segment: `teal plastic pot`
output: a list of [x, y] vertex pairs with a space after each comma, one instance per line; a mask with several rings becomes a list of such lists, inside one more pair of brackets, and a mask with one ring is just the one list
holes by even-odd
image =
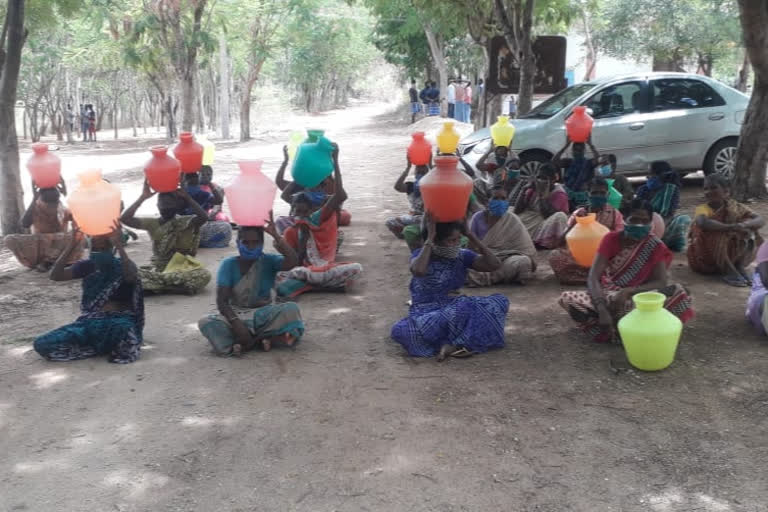
[[316, 142], [305, 142], [300, 145], [297, 151], [292, 168], [293, 181], [306, 188], [312, 188], [318, 185], [333, 172], [333, 163], [332, 158], [333, 146], [332, 142], [323, 136], [319, 136]]

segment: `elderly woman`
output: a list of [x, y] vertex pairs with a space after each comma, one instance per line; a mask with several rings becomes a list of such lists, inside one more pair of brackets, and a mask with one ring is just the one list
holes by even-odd
[[[566, 134], [566, 142], [559, 152], [553, 157], [552, 162], [561, 172], [570, 204], [571, 211], [588, 204], [588, 186], [595, 174], [594, 170], [600, 159], [600, 154], [592, 142], [591, 136], [587, 139], [586, 144], [582, 142], [573, 142]], [[564, 154], [570, 145], [572, 154], [570, 158], [562, 158]], [[588, 144], [593, 158], [586, 158], [586, 148]]]
[[[282, 238], [277, 231], [270, 212], [270, 218], [265, 227], [241, 226], [238, 232], [238, 256], [229, 257], [222, 261], [219, 267], [217, 279], [217, 306], [219, 314], [209, 315], [199, 321], [199, 329], [218, 354], [236, 356], [259, 345], [264, 350], [268, 352], [275, 343], [293, 346], [299, 342], [304, 331], [304, 326], [298, 306], [294, 303], [274, 303], [272, 293], [278, 272], [288, 270], [296, 266], [298, 260], [295, 252]], [[279, 255], [263, 253], [264, 232], [272, 237]]]
[[[61, 194], [67, 195], [63, 179], [59, 186], [54, 188], [40, 189], [32, 182], [33, 199], [22, 218], [22, 227], [32, 229], [32, 234], [15, 234], [6, 236], [4, 240], [5, 245], [14, 255], [21, 264], [31, 269], [35, 269], [41, 272], [47, 272], [69, 244], [72, 235], [69, 231], [70, 225], [74, 227], [74, 221], [69, 210], [61, 204], [60, 198]], [[85, 245], [81, 244], [70, 253], [70, 263], [80, 259]]]
[[[412, 302], [408, 316], [394, 325], [391, 331], [392, 338], [403, 346], [411, 356], [424, 357], [436, 356], [439, 362], [448, 356], [463, 357], [504, 346], [504, 328], [509, 302], [505, 296], [497, 294], [486, 297], [471, 297], [458, 294], [464, 284], [470, 269], [480, 272], [493, 272], [499, 269], [502, 263], [487, 246], [461, 223], [437, 223], [427, 214], [425, 221], [427, 227], [423, 247], [413, 253], [410, 269], [413, 276], [410, 286]], [[471, 244], [479, 250], [479, 254], [459, 247], [462, 231], [466, 231]]]
[[[200, 227], [208, 221], [208, 215], [196, 201], [182, 188], [172, 192], [158, 194], [157, 206], [161, 217], [134, 217], [141, 204], [155, 194], [145, 180], [142, 194], [133, 205], [123, 212], [121, 219], [123, 223], [131, 227], [147, 231], [152, 240], [152, 251], [151, 266], [140, 267], [139, 272], [145, 291], [158, 294], [162, 293], [195, 294], [202, 290], [211, 279], [211, 274], [194, 256], [198, 249], [200, 237]], [[182, 214], [188, 207], [195, 215]]]
[[107, 354], [111, 363], [131, 363], [138, 359], [143, 338], [144, 312], [142, 286], [135, 266], [123, 248], [121, 227], [115, 223], [113, 232], [107, 236], [95, 237], [90, 240], [91, 248], [89, 258], [67, 266], [67, 262], [76, 254], [83, 241], [83, 235], [78, 231], [71, 236], [69, 244], [54, 265], [50, 277], [55, 281], [82, 280], [81, 314], [74, 323], [53, 330], [35, 339], [34, 348], [40, 355], [51, 361], [69, 361]]
[[[590, 185], [589, 207], [578, 208], [570, 217], [568, 223], [568, 232], [577, 224], [576, 218], [593, 213], [596, 215], [596, 221], [606, 227], [611, 231], [620, 232], [625, 228], [622, 214], [617, 210], [607, 203], [609, 187], [605, 179], [601, 177], [595, 177]], [[550, 265], [556, 277], [560, 283], [569, 285], [586, 283], [589, 269], [581, 266], [575, 261], [568, 248], [561, 248], [551, 254], [549, 259]]]
[[501, 262], [501, 267], [492, 272], [480, 272], [470, 268], [468, 276], [468, 282], [470, 286], [489, 286], [501, 283], [523, 283], [535, 269], [535, 261], [536, 249], [527, 231], [519, 218], [513, 213], [509, 212], [509, 203], [505, 189], [501, 186], [496, 186], [493, 191], [493, 195], [486, 210], [475, 213], [470, 222], [470, 232], [486, 246]]
[[289, 271], [282, 273], [278, 278], [278, 294], [285, 297], [295, 297], [304, 292], [315, 290], [327, 290], [342, 291], [363, 272], [362, 266], [357, 263], [336, 261], [339, 235], [337, 213], [340, 206], [348, 198], [343, 186], [338, 160], [338, 145], [333, 151], [334, 172], [334, 193], [318, 207], [308, 191], [299, 192], [294, 198], [293, 207], [295, 218], [295, 224], [287, 229], [284, 234], [288, 244], [297, 252], [299, 264]]
[[759, 215], [730, 197], [730, 187], [728, 181], [721, 176], [715, 174], [705, 177], [704, 188], [706, 202], [695, 209], [695, 221], [691, 229], [689, 237], [690, 244], [687, 253], [689, 265], [693, 271], [704, 274], [718, 274], [729, 286], [746, 287], [752, 284], [746, 268], [753, 260], [762, 240], [758, 231], [766, 223]]
[[634, 308], [632, 298], [635, 294], [646, 291], [658, 291], [666, 296], [664, 307], [685, 323], [694, 316], [692, 302], [682, 285], [668, 283], [667, 270], [673, 259], [672, 252], [651, 232], [652, 206], [645, 201], [635, 200], [631, 204], [623, 231], [608, 233], [603, 239], [589, 273], [587, 291], [563, 292], [558, 302], [595, 342], [615, 342], [615, 328], [619, 320]]
[[562, 185], [557, 183], [559, 177], [557, 169], [551, 164], [545, 163], [539, 168], [536, 179], [533, 183], [529, 183], [522, 192], [515, 206], [515, 214], [519, 216], [529, 233], [536, 246], [543, 249], [554, 249], [560, 246], [564, 235], [567, 229], [569, 208], [568, 195]]

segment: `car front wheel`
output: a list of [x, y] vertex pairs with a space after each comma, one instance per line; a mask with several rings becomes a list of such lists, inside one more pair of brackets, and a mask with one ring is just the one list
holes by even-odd
[[737, 154], [737, 149], [738, 139], [726, 139], [719, 142], [712, 147], [708, 154], [704, 164], [704, 171], [705, 175], [718, 174], [728, 179], [733, 177], [735, 169]]
[[551, 161], [551, 156], [542, 151], [530, 151], [521, 155], [521, 176], [526, 178], [535, 177], [540, 166], [545, 163]]

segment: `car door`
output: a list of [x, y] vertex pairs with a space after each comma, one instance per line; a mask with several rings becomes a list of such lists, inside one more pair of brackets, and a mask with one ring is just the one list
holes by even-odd
[[648, 155], [650, 160], [665, 160], [674, 168], [680, 170], [698, 170], [710, 146], [727, 127], [726, 110], [726, 102], [713, 88], [703, 81], [693, 78], [659, 78], [650, 81], [651, 103], [651, 115], [647, 121]]
[[632, 80], [603, 87], [582, 104], [589, 108], [594, 121], [592, 132], [592, 141], [601, 153], [616, 155], [619, 172], [634, 171], [647, 167], [645, 151], [647, 145], [645, 121], [648, 115], [647, 84], [645, 80]]

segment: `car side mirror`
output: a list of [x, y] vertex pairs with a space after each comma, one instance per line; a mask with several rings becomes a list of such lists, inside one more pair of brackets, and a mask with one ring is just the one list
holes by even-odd
[[586, 113], [591, 116], [594, 114], [594, 110], [593, 109], [588, 107], [586, 110]]

